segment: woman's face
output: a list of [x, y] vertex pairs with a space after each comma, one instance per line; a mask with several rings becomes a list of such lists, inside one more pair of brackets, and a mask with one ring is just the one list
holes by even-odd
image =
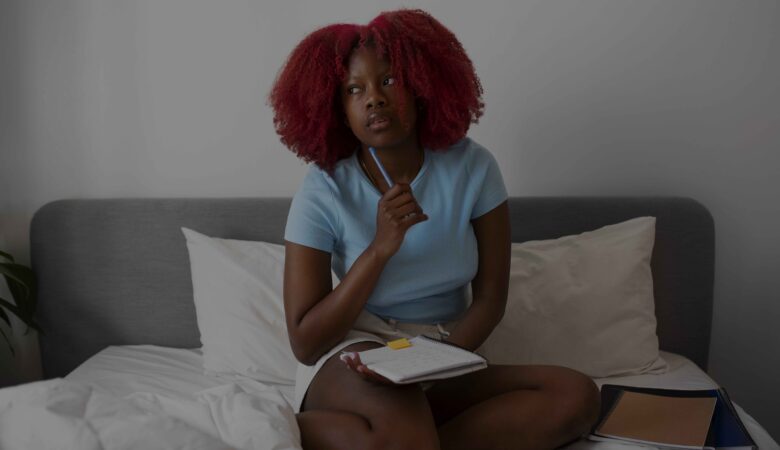
[[348, 126], [365, 147], [389, 148], [407, 145], [416, 145], [416, 113], [414, 99], [408, 91], [397, 84], [387, 60], [379, 58], [373, 48], [361, 47], [353, 52], [349, 60], [347, 79], [343, 82], [341, 98]]

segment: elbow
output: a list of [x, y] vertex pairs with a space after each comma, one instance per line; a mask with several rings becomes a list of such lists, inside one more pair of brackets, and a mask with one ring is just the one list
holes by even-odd
[[505, 315], [506, 309], [506, 300], [504, 300], [503, 305], [502, 303], [498, 309], [497, 315], [496, 324], [500, 323], [503, 319]]
[[307, 345], [306, 340], [294, 335], [294, 333], [288, 333], [290, 344], [293, 354], [298, 361], [303, 364], [309, 366], [315, 365], [321, 356], [312, 345]]
[[508, 297], [508, 288], [495, 293], [494, 295], [496, 299], [496, 301], [490, 303], [494, 305], [493, 312], [495, 323], [496, 325], [502, 321], [505, 315]]
[[316, 364], [319, 358], [311, 352], [298, 352], [294, 351], [294, 355], [299, 362], [307, 366], [312, 366]]
[[506, 310], [507, 299], [506, 295], [501, 296], [497, 295], [487, 295], [472, 302], [472, 307], [478, 308], [482, 313], [483, 317], [489, 322], [496, 326], [503, 320]]

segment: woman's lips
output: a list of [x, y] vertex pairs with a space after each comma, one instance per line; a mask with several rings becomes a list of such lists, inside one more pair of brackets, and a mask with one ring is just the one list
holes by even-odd
[[367, 128], [372, 131], [381, 131], [389, 127], [391, 121], [389, 116], [384, 112], [376, 111], [372, 111], [367, 118]]
[[381, 131], [389, 127], [391, 121], [387, 118], [377, 118], [377, 119], [371, 122], [368, 126], [369, 129], [373, 131]]

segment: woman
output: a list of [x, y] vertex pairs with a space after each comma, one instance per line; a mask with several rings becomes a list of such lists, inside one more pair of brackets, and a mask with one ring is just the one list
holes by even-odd
[[[284, 297], [288, 332], [293, 351], [300, 362], [296, 378], [296, 409], [304, 448], [402, 448], [417, 449], [484, 448], [541, 449], [558, 447], [587, 433], [599, 414], [598, 390], [587, 376], [561, 366], [489, 366], [485, 369], [450, 379], [411, 385], [395, 385], [362, 365], [354, 353], [383, 345], [386, 340], [424, 334], [476, 351], [502, 318], [507, 296], [510, 253], [510, 231], [506, 190], [496, 161], [488, 151], [465, 136], [469, 126], [482, 115], [481, 86], [472, 64], [456, 37], [430, 15], [418, 10], [400, 10], [381, 14], [366, 26], [337, 24], [312, 32], [292, 52], [269, 96], [281, 141], [305, 161], [314, 162], [292, 203], [287, 223]], [[467, 305], [464, 288], [471, 283], [473, 301]], [[333, 288], [331, 270], [342, 280]], [[379, 161], [372, 158], [368, 148], [375, 148]], [[378, 164], [386, 168], [387, 180]]]

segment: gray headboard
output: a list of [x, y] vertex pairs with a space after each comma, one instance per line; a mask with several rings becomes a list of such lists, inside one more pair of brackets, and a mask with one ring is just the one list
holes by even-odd
[[[31, 222], [31, 259], [38, 283], [38, 319], [46, 334], [39, 337], [45, 378], [62, 376], [108, 345], [147, 344], [192, 348], [201, 346], [193, 306], [189, 261], [182, 226], [216, 237], [281, 243], [290, 198], [184, 198], [144, 199], [89, 199], [57, 200], [38, 209]], [[711, 215], [703, 205], [689, 198], [666, 197], [519, 197], [509, 199], [513, 242], [552, 238], [583, 232], [639, 216], [656, 216], [656, 240], [652, 261], [659, 338], [661, 349], [685, 355], [706, 370], [710, 337], [714, 267], [714, 227]]]

